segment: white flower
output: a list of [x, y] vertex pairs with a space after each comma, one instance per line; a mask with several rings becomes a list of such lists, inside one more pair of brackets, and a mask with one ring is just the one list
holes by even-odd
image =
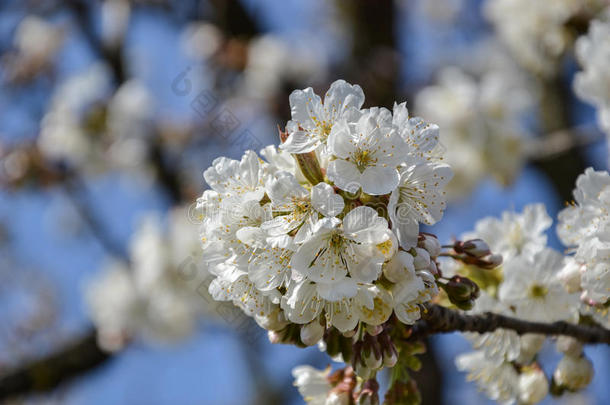
[[48, 63], [53, 56], [57, 53], [63, 41], [64, 34], [61, 28], [38, 17], [33, 15], [29, 15], [20, 22], [15, 33], [14, 40], [15, 46], [19, 51], [20, 55], [25, 59], [21, 63], [32, 63], [38, 67]]
[[336, 327], [339, 331], [344, 332], [354, 329], [360, 320], [372, 325], [378, 325], [386, 321], [391, 314], [391, 296], [384, 290], [375, 286], [362, 284], [358, 286], [354, 283], [324, 284], [318, 284], [306, 280], [298, 282], [290, 283], [287, 292], [281, 301], [281, 305], [290, 321], [300, 324], [308, 324], [323, 313], [326, 319], [327, 325]]
[[312, 228], [319, 218], [320, 214], [327, 217], [334, 217], [343, 211], [344, 205], [343, 198], [335, 193], [332, 187], [324, 182], [316, 185], [309, 191], [299, 184], [294, 176], [288, 173], [279, 173], [276, 178], [267, 182], [266, 186], [267, 192], [272, 204], [272, 210], [276, 217], [262, 224], [261, 228], [273, 236], [286, 234], [298, 228], [295, 238], [295, 243], [300, 243], [311, 234]]
[[521, 318], [532, 321], [545, 322], [552, 322], [562, 320], [573, 320], [577, 313], [579, 304], [577, 296], [566, 291], [561, 282], [557, 277], [557, 273], [563, 266], [563, 256], [552, 249], [546, 248], [532, 256], [520, 256], [504, 264], [504, 279], [499, 290], [499, 297], [502, 302], [515, 308], [516, 315]]
[[340, 189], [353, 193], [357, 192], [360, 187], [366, 194], [377, 195], [388, 194], [398, 186], [399, 176], [397, 166], [405, 159], [408, 149], [407, 145], [392, 124], [391, 113], [384, 109], [370, 109], [362, 112], [359, 118], [352, 122], [342, 119], [334, 125], [328, 139], [328, 151], [336, 158], [329, 163], [327, 173], [328, 177]]
[[332, 387], [327, 378], [330, 373], [330, 366], [325, 370], [318, 370], [312, 367], [303, 365], [296, 367], [292, 370], [292, 374], [295, 379], [294, 384], [297, 388], [307, 404], [312, 405], [347, 405], [350, 403], [348, 393], [343, 393], [331, 392]]
[[519, 376], [511, 363], [493, 361], [488, 359], [483, 351], [475, 351], [458, 356], [455, 361], [458, 370], [468, 372], [467, 380], [475, 380], [478, 386], [491, 399], [506, 404], [510, 404], [514, 403], [519, 394]]
[[583, 291], [582, 298], [601, 304], [605, 303], [610, 296], [610, 238], [608, 237], [610, 229], [610, 175], [604, 171], [597, 171], [589, 168], [577, 179], [574, 193], [575, 203], [561, 211], [559, 215], [558, 234], [565, 245], [577, 247], [575, 256], [570, 259], [573, 263], [562, 272], [563, 278], [570, 277], [571, 289], [575, 290], [575, 283], [580, 282], [580, 287]]
[[127, 267], [119, 262], [115, 262], [108, 265], [102, 274], [95, 278], [87, 289], [85, 296], [92, 321], [98, 328], [98, 339], [101, 346], [108, 350], [116, 350], [122, 347], [127, 337], [133, 333], [133, 328], [137, 326], [131, 321], [135, 316], [138, 298], [134, 292], [134, 287]]
[[420, 308], [420, 304], [430, 300], [438, 293], [438, 288], [434, 281], [434, 277], [425, 272], [415, 272], [413, 263], [405, 255], [401, 254], [407, 252], [399, 252], [394, 260], [390, 261], [387, 265], [395, 269], [391, 271], [398, 280], [390, 289], [393, 299], [394, 313], [401, 322], [411, 325], [421, 317]]
[[292, 120], [288, 122], [286, 128], [289, 134], [288, 139], [281, 145], [282, 149], [292, 153], [303, 153], [310, 152], [325, 144], [335, 123], [345, 115], [357, 113], [364, 102], [364, 95], [361, 88], [357, 85], [351, 85], [342, 80], [337, 80], [331, 86], [325, 96], [323, 104], [318, 95], [314, 93], [312, 88], [307, 88], [303, 90], [295, 90], [290, 96], [290, 101]]
[[559, 222], [558, 227], [558, 234], [564, 244], [569, 246], [578, 245], [584, 240], [590, 239], [605, 232], [606, 225], [609, 221], [610, 199], [610, 175], [605, 171], [596, 171], [591, 168], [587, 168], [583, 174], [579, 176], [576, 182], [576, 188], [573, 192], [575, 203], [562, 210], [558, 216]]
[[525, 206], [522, 213], [507, 211], [503, 212], [501, 219], [490, 217], [477, 221], [474, 232], [463, 234], [463, 239], [481, 238], [490, 246], [492, 253], [502, 255], [505, 263], [517, 256], [522, 255], [528, 257], [542, 250], [546, 245], [547, 238], [545, 233], [552, 223], [552, 219], [548, 215], [543, 204], [532, 204]]
[[260, 160], [253, 151], [247, 151], [239, 162], [235, 160], [222, 157], [214, 160], [211, 167], [204, 172], [204, 177], [209, 186], [215, 191], [229, 197], [235, 197], [245, 200], [253, 200], [260, 201], [265, 194], [265, 190], [263, 180], [263, 168]]
[[446, 203], [444, 188], [452, 177], [452, 172], [450, 167], [444, 164], [436, 163], [426, 163], [422, 162], [411, 166], [405, 165], [400, 168], [400, 178], [398, 186], [391, 194], [388, 205], [389, 216], [393, 230], [397, 236], [401, 247], [407, 249], [416, 246], [419, 229], [419, 223], [430, 225], [439, 221], [442, 217]]
[[306, 181], [300, 172], [293, 156], [289, 153], [282, 150], [278, 150], [274, 145], [269, 145], [260, 150], [260, 155], [266, 160], [268, 164], [266, 167], [270, 174], [274, 174], [281, 171], [291, 173], [301, 182]]
[[95, 154], [100, 152], [95, 146], [90, 135], [84, 127], [83, 122], [86, 115], [94, 105], [106, 100], [109, 94], [111, 86], [111, 71], [105, 64], [98, 63], [91, 66], [83, 72], [71, 77], [59, 85], [52, 98], [50, 107], [41, 122], [41, 132], [37, 142], [42, 153], [51, 159], [64, 160], [70, 164], [80, 167], [90, 167], [101, 158]]
[[597, 108], [599, 126], [610, 136], [610, 73], [607, 68], [610, 63], [610, 20], [603, 21], [599, 20], [595, 20], [590, 23], [588, 34], [580, 37], [577, 41], [575, 47], [576, 55], [578, 60], [583, 67], [583, 71], [576, 74], [574, 80], [574, 89], [578, 97], [592, 104]]
[[[478, 61], [476, 68], [484, 67], [484, 71], [475, 77], [454, 66], [442, 69], [435, 84], [424, 88], [417, 94], [416, 103], [418, 113], [442, 127], [442, 144], [445, 150], [444, 161], [452, 167], [455, 177], [448, 187], [449, 197], [466, 196], [480, 181], [490, 175], [503, 185], [510, 183], [516, 177], [524, 162], [524, 142], [526, 133], [521, 127], [522, 116], [531, 103], [531, 89], [517, 69], [511, 67], [497, 51], [498, 45], [493, 43], [493, 50], [483, 49], [486, 59]], [[490, 66], [490, 60], [501, 60]]]
[[569, 33], [566, 22], [584, 8], [586, 3], [596, 3], [594, 2], [581, 2], [570, 0], [555, 0], [551, 2], [544, 0], [493, 0], [486, 3], [484, 10], [486, 17], [493, 23], [500, 38], [511, 50], [514, 55], [522, 64], [536, 73], [550, 75], [554, 73], [558, 65], [559, 58], [568, 44]]
[[[514, 361], [520, 355], [520, 339], [518, 334], [512, 330], [504, 329], [498, 329], [491, 333], [477, 334], [479, 333], [464, 333], [465, 337], [472, 343], [473, 348], [484, 352], [486, 358], [501, 361]], [[497, 300], [492, 297], [484, 291], [482, 291], [480, 297], [475, 301], [475, 305], [472, 310], [472, 314], [479, 314], [487, 312], [493, 312], [510, 316], [511, 312], [508, 306]]]
[[316, 223], [312, 231], [312, 235], [301, 245], [293, 256], [291, 262], [292, 267], [297, 271], [315, 282], [336, 284], [344, 281], [349, 276], [352, 282], [362, 282], [366, 283], [374, 281], [380, 274], [382, 265], [385, 259], [383, 255], [375, 246], [387, 240], [387, 221], [379, 216], [375, 210], [369, 207], [362, 206], [354, 209], [347, 214], [342, 221], [336, 218], [323, 218]]
[[153, 343], [172, 341], [185, 337], [192, 331], [197, 315], [206, 310], [201, 303], [206, 300], [189, 288], [188, 280], [207, 276], [207, 268], [198, 265], [191, 255], [196, 241], [187, 226], [185, 210], [177, 210], [169, 215], [170, 223], [169, 232], [165, 232], [157, 216], [146, 216], [131, 240], [129, 252], [130, 266], [114, 262], [109, 264], [98, 278], [87, 286], [86, 296], [92, 318], [99, 331], [100, 343], [112, 349], [119, 348], [128, 337], [137, 337]]
[[[248, 56], [244, 74], [244, 87], [248, 96], [266, 99], [279, 95], [284, 83], [310, 83], [314, 79], [325, 74], [327, 61], [324, 53], [320, 51], [321, 44], [310, 36], [306, 38], [293, 38], [289, 40], [283, 36], [271, 33], [266, 33], [248, 40]], [[205, 42], [205, 37], [200, 42]]]
[[543, 371], [537, 368], [533, 368], [519, 375], [519, 399], [520, 403], [527, 405], [535, 404], [543, 400], [549, 392], [549, 386], [548, 381]]
[[410, 117], [405, 102], [398, 104], [394, 104], [393, 110], [392, 123], [409, 148], [408, 153], [410, 157], [424, 161], [433, 160], [438, 160], [437, 151], [439, 144], [439, 125], [429, 123], [418, 117]]

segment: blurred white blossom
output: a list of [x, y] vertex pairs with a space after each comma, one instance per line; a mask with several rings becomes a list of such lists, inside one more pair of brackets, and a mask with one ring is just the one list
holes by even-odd
[[449, 185], [450, 196], [454, 197], [467, 195], [481, 180], [490, 175], [504, 185], [511, 183], [518, 174], [523, 165], [525, 136], [520, 120], [532, 101], [532, 96], [523, 77], [507, 67], [497, 68], [491, 62], [487, 61], [491, 68], [484, 71], [478, 79], [455, 67], [444, 67], [439, 74], [437, 84], [422, 89], [416, 97], [417, 113], [437, 123], [442, 129], [442, 143], [446, 161], [453, 169], [455, 174], [453, 181]]
[[207, 309], [205, 304], [210, 298], [202, 297], [199, 288], [195, 294], [195, 288], [188, 283], [197, 276], [198, 280], [207, 276], [207, 270], [198, 260], [197, 252], [196, 227], [187, 220], [187, 212], [179, 208], [169, 215], [169, 231], [165, 230], [157, 215], [146, 216], [131, 240], [129, 251], [129, 264], [114, 260], [86, 287], [86, 299], [92, 319], [98, 330], [98, 338], [102, 346], [110, 350], [120, 349], [131, 337], [154, 343], [170, 342], [188, 336], [193, 329], [198, 319]]

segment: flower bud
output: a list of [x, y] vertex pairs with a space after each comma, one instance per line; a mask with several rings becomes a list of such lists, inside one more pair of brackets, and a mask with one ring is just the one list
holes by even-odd
[[583, 355], [577, 357], [573, 356], [565, 355], [558, 365], [553, 375], [555, 382], [559, 385], [573, 391], [579, 390], [584, 388], [591, 382], [594, 373], [593, 366], [590, 360]]
[[341, 334], [335, 329], [332, 327], [324, 338], [324, 340], [326, 343], [326, 352], [330, 357], [334, 357], [341, 353]]
[[546, 339], [544, 335], [528, 333], [521, 336], [520, 339], [520, 353], [518, 357], [518, 362], [522, 364], [526, 364], [530, 363], [541, 349], [543, 344]]
[[358, 395], [356, 402], [357, 405], [379, 405], [379, 397], [378, 395], [379, 385], [376, 379], [369, 379], [362, 384], [362, 389]]
[[442, 285], [447, 294], [450, 301], [459, 308], [463, 310], [470, 310], [474, 306], [474, 302], [480, 293], [478, 285], [466, 277], [455, 275], [446, 284]]
[[373, 370], [381, 369], [383, 359], [381, 353], [381, 349], [377, 340], [373, 338], [366, 339], [362, 348], [362, 360], [367, 367]]
[[281, 331], [268, 331], [268, 338], [271, 344], [278, 344], [282, 342], [282, 335]]
[[383, 359], [383, 366], [390, 368], [396, 364], [398, 360], [398, 354], [394, 344], [388, 334], [384, 334], [380, 336], [379, 342], [381, 346], [382, 353]]
[[414, 265], [416, 270], [420, 270], [428, 268], [430, 265], [430, 255], [427, 250], [420, 248], [415, 248], [416, 254], [414, 257]]
[[324, 176], [321, 169], [318, 159], [314, 151], [306, 153], [293, 154], [297, 162], [300, 169], [304, 176], [311, 184], [315, 186], [319, 183], [324, 181]]
[[556, 342], [556, 346], [557, 350], [565, 354], [570, 356], [577, 357], [581, 355], [583, 350], [583, 345], [577, 340], [571, 337], [565, 336], [559, 336]]
[[356, 375], [363, 379], [367, 379], [371, 377], [373, 375], [373, 371], [362, 363], [361, 360], [354, 365], [354, 371]]
[[357, 333], [356, 329], [352, 329], [354, 330], [349, 330], [345, 332], [342, 333], [343, 336], [347, 338], [352, 338]]
[[456, 242], [454, 246], [454, 250], [459, 253], [465, 253], [471, 256], [478, 258], [482, 258], [491, 254], [491, 251], [487, 243], [480, 239], [473, 239], [463, 242]]
[[423, 236], [423, 239], [420, 239], [418, 243], [418, 247], [425, 249], [429, 253], [430, 257], [438, 257], [441, 252], [441, 244], [435, 236], [429, 234], [423, 233], [419, 237]]
[[371, 336], [376, 336], [380, 334], [383, 330], [383, 326], [381, 325], [374, 325], [366, 324], [366, 329], [367, 333]]
[[520, 374], [518, 383], [519, 389], [519, 399], [521, 404], [528, 405], [535, 404], [541, 401], [549, 393], [549, 385], [546, 377], [543, 371], [538, 368], [532, 368]]
[[397, 252], [395, 256], [388, 262], [383, 265], [383, 272], [385, 277], [390, 281], [394, 283], [397, 283], [406, 278], [411, 274], [415, 272], [414, 257], [410, 254], [402, 250]]
[[477, 264], [479, 267], [490, 270], [495, 268], [502, 264], [503, 260], [502, 256], [498, 254], [491, 254], [491, 255], [479, 260]]
[[325, 329], [319, 321], [318, 319], [314, 319], [313, 321], [307, 324], [301, 326], [300, 333], [300, 337], [302, 342], [307, 346], [312, 346], [322, 339], [325, 331]]
[[468, 299], [477, 298], [479, 294], [479, 290], [478, 285], [469, 279], [463, 276], [455, 275], [449, 281], [445, 286], [445, 289], [450, 297], [456, 300], [463, 300]]

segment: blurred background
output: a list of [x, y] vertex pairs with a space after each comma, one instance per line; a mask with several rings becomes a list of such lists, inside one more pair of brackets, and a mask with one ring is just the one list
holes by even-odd
[[[306, 349], [270, 344], [260, 328], [229, 306], [212, 302], [206, 292], [206, 275], [197, 262], [198, 231], [192, 204], [205, 188], [202, 174], [216, 156], [240, 157], [243, 151], [279, 143], [277, 132], [290, 117], [289, 92], [311, 86], [321, 95], [336, 78], [361, 85], [367, 97], [365, 107], [406, 101], [411, 114], [439, 124], [447, 159], [456, 172], [445, 218], [430, 230], [446, 241], [472, 228], [477, 219], [543, 201], [553, 218], [570, 197], [576, 177], [587, 167], [607, 169], [607, 140], [597, 126], [595, 108], [575, 97], [571, 81], [580, 68], [574, 54], [574, 41], [608, 2], [596, 0], [546, 2], [537, 8], [569, 7], [551, 21], [532, 17], [541, 10], [501, 8], [505, 0], [285, 0], [104, 0], [5, 0], [0, 3], [0, 377], [0, 399], [11, 389], [22, 394], [9, 403], [58, 404], [296, 404], [303, 403], [292, 383], [291, 367], [305, 363], [324, 368], [331, 361], [315, 347]], [[452, 359], [470, 346], [456, 334], [432, 338], [418, 379], [425, 404], [490, 404], [456, 369]], [[607, 404], [610, 397], [610, 349], [596, 346], [586, 349], [597, 370], [593, 384], [583, 393], [561, 399], [564, 404]], [[551, 373], [559, 358], [550, 346], [543, 352]], [[11, 381], [1, 380], [1, 375], [15, 369], [24, 371]], [[553, 230], [548, 234], [550, 246], [563, 250]], [[40, 359], [36, 367], [22, 367]]]

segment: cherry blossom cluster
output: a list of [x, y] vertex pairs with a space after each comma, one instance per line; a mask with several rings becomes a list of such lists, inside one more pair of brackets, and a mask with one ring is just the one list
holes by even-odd
[[[214, 279], [209, 290], [215, 299], [233, 302], [270, 332], [271, 341], [313, 345], [334, 330], [350, 337], [369, 329], [371, 337], [381, 334], [380, 327], [394, 314], [403, 324], [413, 324], [420, 316], [420, 304], [430, 300], [436, 293], [436, 258], [440, 252], [440, 245], [435, 236], [419, 233], [419, 224], [432, 224], [441, 219], [445, 205], [444, 188], [453, 174], [437, 152], [439, 128], [419, 118], [410, 117], [404, 103], [395, 105], [393, 111], [377, 107], [362, 109], [365, 98], [360, 87], [341, 80], [334, 82], [322, 100], [311, 88], [292, 92], [290, 98], [292, 118], [287, 124], [279, 150], [270, 145], [261, 151], [262, 160], [254, 151], [247, 151], [240, 160], [217, 158], [203, 175], [210, 188], [198, 201], [203, 257]], [[368, 366], [382, 367], [379, 358]]]
[[[521, 213], [504, 212], [501, 218], [488, 217], [478, 221], [473, 232], [465, 234], [463, 238], [483, 238], [492, 250], [504, 256], [504, 263], [490, 272], [464, 264], [463, 260], [442, 263], [445, 274], [452, 272], [469, 277], [481, 288], [480, 294], [470, 312], [476, 314], [491, 312], [536, 322], [566, 321], [577, 324], [583, 315], [593, 316], [600, 325], [608, 327], [608, 310], [604, 307], [610, 286], [607, 260], [602, 251], [595, 256], [596, 232], [603, 232], [604, 210], [600, 205], [603, 187], [608, 185], [608, 173], [588, 169], [578, 180], [575, 195], [578, 205], [570, 206], [559, 215], [558, 233], [566, 243], [582, 246], [587, 255], [587, 263], [582, 259], [582, 255], [566, 256], [546, 246], [547, 239], [545, 233], [553, 223], [542, 204], [527, 205]], [[491, 399], [504, 403], [534, 404], [539, 402], [550, 392], [556, 395], [568, 391], [575, 391], [585, 388], [593, 377], [592, 362], [584, 356], [582, 344], [570, 337], [558, 337], [556, 347], [563, 357], [549, 381], [537, 356], [547, 338], [543, 335], [531, 334], [519, 335], [513, 330], [499, 329], [494, 332], [482, 334], [466, 333], [475, 351], [456, 357], [457, 368], [466, 372]], [[591, 208], [597, 204], [597, 211]], [[605, 296], [598, 294], [605, 290]]]

